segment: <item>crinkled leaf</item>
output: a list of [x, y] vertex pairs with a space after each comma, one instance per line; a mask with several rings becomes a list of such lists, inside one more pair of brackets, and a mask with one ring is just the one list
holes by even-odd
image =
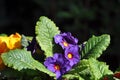
[[59, 31], [57, 26], [56, 28], [56, 26], [53, 21], [52, 21], [46, 17], [43, 16], [41, 17], [40, 18], [36, 25], [36, 30], [35, 28], [36, 32], [36, 38], [42, 50], [45, 51], [45, 55], [48, 57], [53, 55], [53, 45], [54, 47], [53, 42], [53, 38], [55, 35], [60, 33], [60, 31]]
[[44, 65], [37, 61], [33, 59], [30, 52], [23, 49], [24, 50], [18, 49], [14, 50], [12, 50], [1, 55], [3, 61], [5, 65], [8, 65], [6, 66], [11, 67], [18, 70], [27, 69], [34, 69], [32, 70], [38, 69], [38, 70], [48, 74], [51, 76], [54, 76], [54, 74], [44, 67]]
[[86, 80], [100, 80], [103, 76], [108, 75], [110, 75], [114, 73], [110, 70], [109, 69], [108, 65], [105, 64], [107, 63], [101, 62], [93, 58], [89, 58], [91, 59], [85, 59], [81, 60], [81, 62], [74, 68], [68, 73], [71, 74], [75, 74], [79, 75], [85, 79]]
[[96, 58], [101, 57], [99, 56], [103, 53], [104, 49], [105, 51], [106, 49], [110, 43], [110, 36], [106, 34], [99, 36], [94, 36], [87, 41], [83, 50], [82, 51], [82, 58]]

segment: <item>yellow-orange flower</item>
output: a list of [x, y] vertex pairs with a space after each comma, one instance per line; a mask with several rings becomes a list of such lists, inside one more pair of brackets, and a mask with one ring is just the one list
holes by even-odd
[[[8, 36], [0, 36], [0, 54], [1, 56], [1, 54], [10, 50], [16, 49], [17, 48], [21, 48], [21, 35], [18, 33], [14, 33], [16, 34], [11, 34], [11, 35], [7, 37]], [[0, 57], [0, 70], [2, 68], [3, 64], [1, 57], [0, 55]]]

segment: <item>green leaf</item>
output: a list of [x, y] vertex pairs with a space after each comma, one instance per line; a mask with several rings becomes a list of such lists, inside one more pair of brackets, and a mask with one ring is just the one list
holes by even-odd
[[57, 26], [56, 28], [56, 26], [53, 21], [52, 21], [46, 17], [43, 16], [41, 17], [40, 18], [36, 25], [36, 30], [35, 28], [36, 32], [36, 38], [42, 50], [45, 51], [45, 55], [48, 57], [53, 55], [53, 45], [54, 47], [53, 43], [53, 39], [55, 35], [60, 33], [60, 31], [59, 31]]
[[3, 37], [7, 37], [7, 34], [3, 33], [1, 35], [0, 33], [0, 38], [2, 36]]
[[116, 70], [115, 72], [120, 72], [120, 65]]
[[105, 49], [106, 51], [106, 49], [110, 43], [110, 36], [106, 34], [99, 36], [94, 36], [87, 41], [83, 50], [82, 51], [82, 58], [96, 58], [100, 57], [100, 56]]
[[74, 80], [86, 80], [81, 77], [81, 76], [73, 74], [66, 74], [62, 77], [70, 80], [76, 79]]
[[74, 68], [68, 73], [70, 74], [74, 74], [79, 75], [86, 80], [86, 79], [89, 80], [100, 80], [103, 76], [112, 74], [114, 73], [110, 70], [109, 69], [108, 65], [105, 64], [107, 63], [101, 62], [93, 58], [89, 58], [91, 59], [85, 59], [81, 60], [81, 62]]
[[8, 65], [8, 67], [11, 67], [20, 71], [20, 70], [25, 69], [34, 69], [32, 70], [38, 69], [38, 70], [48, 74], [51, 76], [55, 76], [54, 73], [50, 72], [49, 70], [44, 67], [44, 65], [37, 61], [33, 59], [30, 52], [23, 49], [24, 50], [18, 49], [14, 50], [12, 50], [1, 55], [3, 61], [5, 65]]
[[22, 34], [21, 43], [23, 47], [27, 47], [29, 45], [28, 42], [27, 38], [23, 35]]

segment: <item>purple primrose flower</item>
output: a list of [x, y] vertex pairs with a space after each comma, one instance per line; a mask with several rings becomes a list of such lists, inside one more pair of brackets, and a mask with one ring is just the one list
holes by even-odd
[[55, 53], [53, 57], [49, 57], [45, 60], [44, 64], [47, 68], [49, 70], [55, 73], [56, 75], [57, 80], [60, 80], [63, 74], [70, 70], [71, 68], [70, 64], [69, 66], [69, 61], [65, 58], [63, 54], [59, 53], [61, 54], [57, 53]]
[[55, 43], [60, 45], [64, 50], [64, 54], [60, 53], [56, 53], [52, 56], [54, 57], [49, 57], [45, 60], [44, 64], [47, 68], [49, 70], [55, 73], [56, 75], [57, 80], [61, 80], [62, 79], [62, 75], [66, 73], [68, 71], [75, 65], [80, 61], [80, 57], [79, 52], [80, 49], [78, 45], [78, 39], [73, 37], [71, 34], [72, 33], [61, 33], [63, 34], [59, 34], [55, 36], [54, 37]]
[[79, 62], [80, 60], [79, 49], [78, 45], [73, 45], [73, 46], [66, 48], [65, 53], [66, 60], [67, 59], [71, 62], [69, 63], [72, 67], [73, 66]]
[[56, 35], [54, 38], [55, 39], [55, 43], [61, 45], [61, 46], [64, 50], [65, 48], [70, 46], [73, 45], [77, 45], [78, 41], [78, 39], [73, 37], [71, 34], [72, 33], [67, 32], [69, 33], [64, 33]]

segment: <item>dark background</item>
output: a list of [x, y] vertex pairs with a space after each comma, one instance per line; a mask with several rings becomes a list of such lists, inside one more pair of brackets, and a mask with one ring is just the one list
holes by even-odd
[[29, 36], [34, 36], [35, 34], [35, 25], [40, 16], [45, 16], [49, 18], [55, 22], [58, 27], [59, 25], [60, 30], [63, 32], [71, 32], [75, 37], [79, 38], [79, 43], [81, 43], [84, 41], [89, 39], [93, 34], [97, 36], [104, 34], [110, 34], [111, 38], [111, 44], [100, 58], [100, 60], [105, 61], [106, 61], [109, 66], [110, 64], [110, 69], [114, 71], [119, 65], [120, 67], [120, 43], [119, 45], [120, 37], [120, 0], [0, 0], [0, 34], [3, 33], [5, 33], [9, 35], [12, 33], [19, 32], [17, 33], [23, 34]]

